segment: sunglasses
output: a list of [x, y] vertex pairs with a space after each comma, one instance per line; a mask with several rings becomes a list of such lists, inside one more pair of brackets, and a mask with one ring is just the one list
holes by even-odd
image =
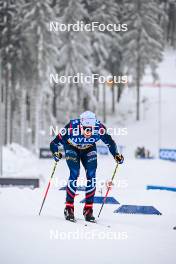
[[85, 130], [87, 132], [92, 132], [94, 130], [92, 129], [94, 128], [90, 127], [83, 126], [83, 130]]

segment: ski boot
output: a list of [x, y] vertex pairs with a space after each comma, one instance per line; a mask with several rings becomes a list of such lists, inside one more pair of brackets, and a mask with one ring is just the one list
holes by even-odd
[[65, 206], [64, 213], [65, 219], [72, 222], [76, 222], [74, 215], [74, 204], [72, 203], [66, 203], [66, 208]]
[[93, 204], [85, 204], [83, 211], [83, 214], [86, 221], [96, 223], [95, 217], [93, 215]]

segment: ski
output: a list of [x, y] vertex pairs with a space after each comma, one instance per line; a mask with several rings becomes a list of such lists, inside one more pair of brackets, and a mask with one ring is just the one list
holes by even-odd
[[76, 222], [79, 222], [77, 223], [81, 222], [81, 223], [84, 222], [83, 224], [84, 224], [85, 227], [89, 227], [94, 225], [92, 224], [103, 226], [101, 227], [111, 228], [111, 225], [102, 223], [96, 220], [91, 222], [92, 221], [85, 221], [84, 219], [78, 218], [77, 217]]
[[88, 224], [97, 224], [97, 221], [95, 220], [91, 221], [85, 221], [85, 226], [88, 226]]
[[78, 221], [75, 219], [64, 219], [69, 222], [76, 223]]
[[93, 223], [100, 226], [107, 228], [111, 228], [111, 226], [109, 225], [105, 225], [107, 224], [100, 223], [96, 221], [97, 222], [94, 222], [90, 223], [92, 222], [85, 223], [84, 227], [85, 226], [92, 226]]

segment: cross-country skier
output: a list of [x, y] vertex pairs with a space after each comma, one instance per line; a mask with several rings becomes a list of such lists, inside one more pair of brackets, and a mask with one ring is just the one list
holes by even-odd
[[86, 221], [94, 222], [95, 218], [93, 215], [93, 205], [94, 197], [96, 189], [96, 180], [97, 158], [96, 141], [101, 140], [108, 146], [109, 150], [114, 158], [119, 164], [123, 163], [124, 157], [118, 153], [116, 144], [112, 138], [107, 132], [105, 126], [101, 122], [97, 120], [95, 114], [89, 111], [86, 111], [80, 115], [79, 119], [70, 120], [70, 121], [61, 132], [56, 137], [50, 144], [50, 148], [53, 154], [54, 159], [57, 163], [57, 161], [62, 158], [62, 154], [58, 150], [58, 146], [63, 145], [65, 153], [66, 160], [70, 171], [70, 175], [66, 190], [66, 206], [64, 212], [65, 218], [66, 220], [75, 221], [74, 212], [74, 200], [76, 192], [77, 180], [79, 175], [80, 167], [80, 160], [85, 168], [87, 178], [86, 195], [85, 199], [86, 199], [85, 205], [83, 210], [83, 214]]

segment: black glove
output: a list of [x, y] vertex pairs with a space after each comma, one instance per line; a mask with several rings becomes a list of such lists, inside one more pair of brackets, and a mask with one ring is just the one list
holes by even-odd
[[122, 154], [116, 154], [114, 158], [115, 158], [116, 162], [119, 162], [117, 163], [122, 164], [124, 162], [124, 158]]
[[56, 162], [58, 162], [61, 158], [62, 160], [62, 153], [58, 152], [54, 152], [56, 153], [53, 153], [53, 157]]

